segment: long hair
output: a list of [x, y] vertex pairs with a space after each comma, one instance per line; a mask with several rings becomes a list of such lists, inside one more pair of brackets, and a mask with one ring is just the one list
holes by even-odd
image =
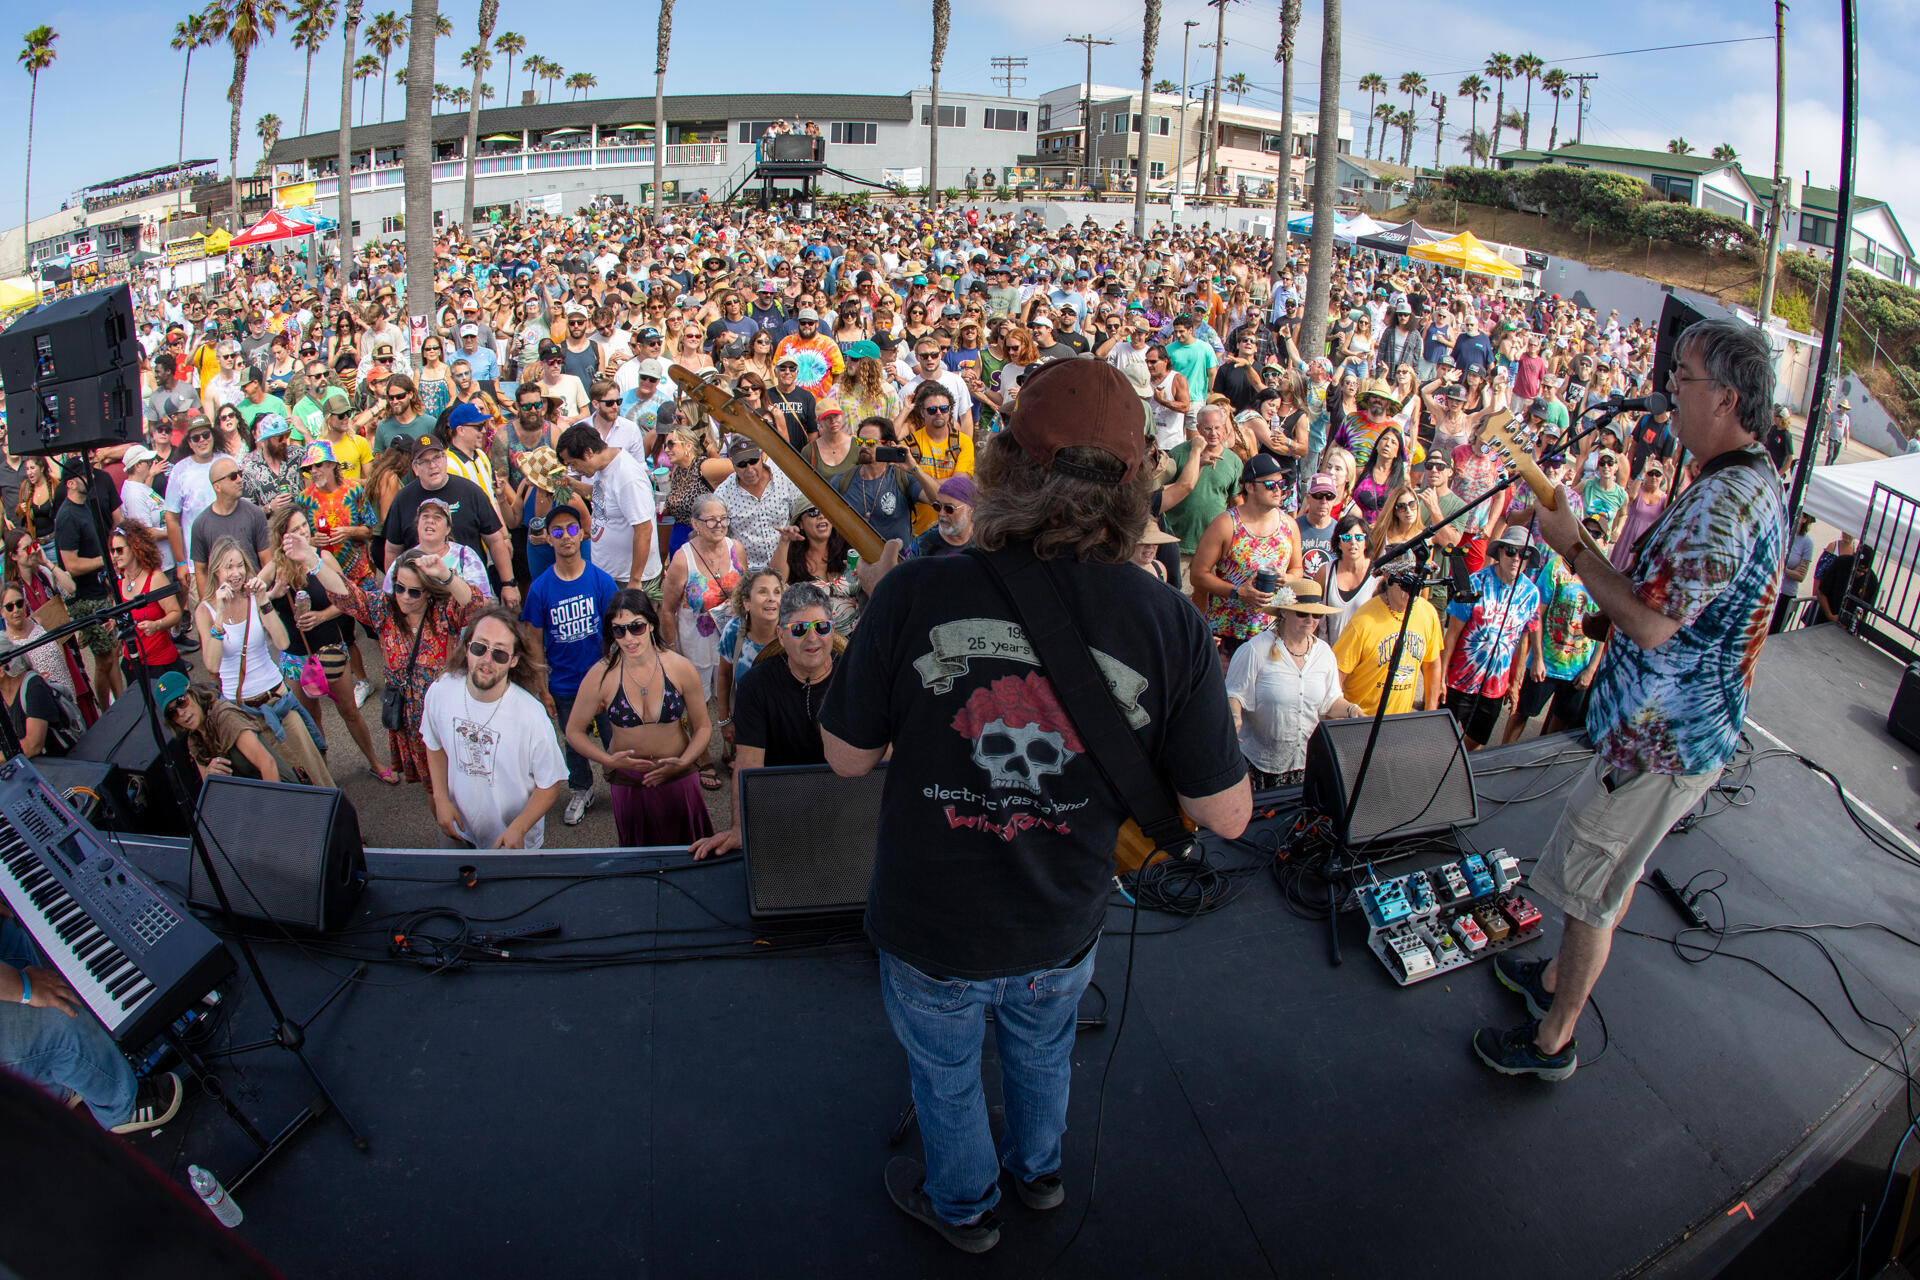
[[18, 584], [22, 582], [21, 571], [21, 555], [20, 548], [22, 543], [37, 543], [37, 538], [31, 528], [17, 526], [6, 533], [3, 544], [5, 551], [4, 579], [7, 583]]
[[629, 612], [640, 615], [649, 625], [649, 644], [659, 648], [659, 619], [657, 609], [650, 597], [643, 591], [631, 588], [621, 588], [612, 596], [602, 616], [601, 629], [602, 660], [610, 670], [618, 667], [619, 649], [612, 631], [612, 620], [616, 613]]
[[210, 573], [218, 577], [219, 567], [230, 553], [238, 553], [242, 559], [249, 577], [257, 574], [259, 566], [252, 550], [237, 538], [230, 536], [224, 536], [215, 541], [210, 550], [206, 564]]
[[1008, 362], [1024, 365], [1030, 365], [1039, 359], [1039, 352], [1030, 330], [1025, 326], [1015, 323], [1009, 323], [1003, 331], [1003, 343], [1008, 353]]
[[246, 727], [257, 734], [267, 733], [266, 721], [260, 715], [241, 704], [226, 700], [215, 685], [206, 681], [195, 681], [190, 683], [184, 696], [194, 702], [199, 711], [199, 728], [186, 732], [173, 722], [170, 714], [164, 717], [176, 734], [184, 734], [188, 741], [190, 752], [196, 760], [206, 760], [220, 754], [211, 731], [212, 712], [217, 705], [224, 703], [239, 713], [247, 722]]
[[[1150, 479], [1142, 467], [1129, 482], [1098, 482], [1056, 473], [1031, 459], [1009, 431], [993, 435], [979, 454], [976, 475], [980, 496], [974, 512], [974, 543], [985, 550], [996, 550], [1010, 542], [1031, 539], [1038, 558], [1062, 556], [1078, 561], [1120, 564], [1130, 561], [1139, 531], [1147, 523]], [[1115, 460], [1104, 450], [1075, 446], [1060, 450], [1057, 457], [1080, 466], [1111, 469]]]
[[113, 527], [109, 536], [118, 536], [126, 543], [132, 563], [145, 573], [156, 573], [163, 567], [156, 537], [151, 529], [131, 519], [126, 519]]
[[930, 379], [921, 382], [913, 392], [910, 405], [900, 424], [909, 432], [926, 428], [928, 424], [923, 414], [923, 407], [930, 398], [943, 398], [949, 403], [948, 430], [957, 435], [959, 431], [955, 422], [957, 401], [952, 392], [939, 381]]
[[[810, 542], [803, 536], [800, 540], [785, 545], [785, 554], [788, 571], [787, 581], [794, 583], [815, 581], [807, 566]], [[826, 544], [826, 575], [832, 578], [846, 573], [849, 544], [840, 531], [829, 523], [829, 533]]]
[[418, 562], [428, 555], [416, 547], [405, 552], [396, 559], [392, 567], [394, 590], [389, 592], [389, 604], [392, 615], [396, 618], [401, 615], [397, 593], [399, 584], [397, 573], [403, 568], [411, 571], [419, 580], [425, 591], [427, 614], [430, 615], [433, 609], [451, 599], [449, 585], [436, 582], [418, 568]]
[[863, 403], [878, 403], [883, 399], [885, 389], [882, 377], [880, 360], [876, 357], [861, 357], [847, 361], [838, 385], [844, 394], [849, 394]]
[[[1345, 544], [1343, 536], [1356, 530], [1364, 535], [1369, 533], [1367, 523], [1357, 514], [1348, 514], [1341, 517], [1335, 524], [1331, 540], [1334, 559], [1336, 563], [1343, 557]], [[1372, 555], [1363, 541], [1363, 556], [1370, 564]]]
[[[417, 414], [424, 413], [424, 404], [417, 387], [412, 378], [403, 373], [393, 373], [387, 378], [383, 392], [388, 393], [397, 389], [409, 394], [408, 406]], [[392, 410], [390, 401], [386, 407], [390, 416], [398, 416]]]
[[[1376, 558], [1386, 545], [1402, 541], [1420, 532], [1425, 525], [1419, 514], [1418, 500], [1409, 484], [1401, 483], [1391, 490], [1368, 537], [1367, 552], [1370, 559]], [[1395, 503], [1411, 497], [1416, 503], [1416, 511], [1410, 524], [1396, 527]]]
[[[291, 521], [297, 516], [306, 516], [305, 511], [299, 507], [288, 504], [269, 518], [269, 555], [283, 582], [292, 590], [306, 589], [308, 576], [305, 566], [287, 557], [282, 545]], [[312, 524], [309, 518], [309, 532]]]
[[391, 447], [376, 454], [363, 470], [363, 490], [383, 519], [387, 507], [412, 476], [409, 450], [403, 447]]
[[1381, 431], [1359, 464], [1355, 477], [1355, 482], [1371, 473], [1376, 461], [1381, 443], [1390, 435], [1394, 437], [1398, 446], [1390, 465], [1387, 487], [1391, 489], [1404, 484], [1407, 470], [1407, 443], [1404, 435], [1396, 425], [1386, 425]]
[[538, 698], [546, 686], [546, 664], [534, 657], [529, 639], [532, 631], [503, 606], [491, 605], [476, 614], [463, 631], [446, 664], [446, 672], [465, 677], [469, 664], [468, 644], [472, 641], [479, 623], [490, 618], [505, 625], [514, 638], [515, 655], [507, 676], [512, 682]]

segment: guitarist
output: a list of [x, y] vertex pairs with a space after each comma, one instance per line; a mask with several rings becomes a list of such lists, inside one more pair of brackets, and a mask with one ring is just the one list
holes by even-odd
[[1593, 683], [1585, 723], [1596, 757], [1576, 785], [1529, 881], [1537, 894], [1566, 913], [1561, 953], [1546, 962], [1495, 957], [1495, 976], [1524, 1000], [1529, 1018], [1510, 1030], [1483, 1028], [1472, 1038], [1476, 1054], [1496, 1072], [1564, 1080], [1577, 1068], [1575, 1024], [1608, 959], [1612, 933], [1651, 854], [1671, 825], [1714, 785], [1739, 744], [1752, 674], [1779, 587], [1788, 536], [1784, 499], [1770, 459], [1760, 443], [1769, 426], [1773, 384], [1768, 343], [1758, 330], [1731, 318], [1697, 322], [1680, 337], [1667, 391], [1674, 401], [1673, 422], [1681, 445], [1703, 462], [1701, 473], [1641, 539], [1633, 573], [1625, 576], [1581, 543], [1571, 492], [1563, 487], [1556, 506], [1538, 505], [1538, 528], [1614, 625], [1611, 640]]
[[[968, 1253], [994, 1247], [1003, 1166], [1026, 1206], [1052, 1210], [1066, 1198], [1060, 1174], [1076, 1006], [1092, 975], [1126, 802], [1107, 783], [1076, 723], [1082, 713], [1064, 705], [996, 575], [1001, 564], [1030, 554], [1057, 590], [1065, 624], [1092, 649], [1145, 756], [1192, 819], [1220, 834], [1237, 835], [1249, 821], [1251, 796], [1211, 640], [1196, 610], [1129, 560], [1147, 516], [1150, 478], [1140, 400], [1122, 372], [1103, 361], [1075, 359], [1045, 364], [1027, 376], [1007, 427], [980, 450], [974, 543], [997, 557], [992, 567], [977, 552], [907, 561], [879, 582], [819, 714], [827, 762], [843, 777], [867, 774], [891, 745], [865, 929], [879, 949], [883, 1004], [907, 1056], [928, 1162], [896, 1158], [885, 1177], [895, 1206]], [[1007, 1109], [1005, 1138], [995, 1148], [979, 1073], [985, 1009], [995, 1007]]]

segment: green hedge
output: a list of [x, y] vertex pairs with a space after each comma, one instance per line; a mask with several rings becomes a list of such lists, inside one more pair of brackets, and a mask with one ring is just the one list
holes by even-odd
[[1543, 211], [1549, 217], [1581, 228], [1627, 236], [1649, 237], [1692, 248], [1739, 252], [1758, 251], [1764, 247], [1764, 236], [1740, 220], [1708, 210], [1667, 201], [1643, 182], [1621, 173], [1553, 164], [1518, 170], [1494, 170], [1457, 166], [1446, 169], [1443, 192], [1468, 202], [1504, 208]]

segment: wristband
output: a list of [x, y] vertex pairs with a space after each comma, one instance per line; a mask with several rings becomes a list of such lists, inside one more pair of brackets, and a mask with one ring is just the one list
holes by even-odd
[[22, 984], [22, 992], [20, 1000], [21, 1005], [30, 1005], [32, 1001], [32, 987], [30, 977], [24, 969], [20, 973]]
[[732, 723], [732, 717], [730, 716], [725, 718], [719, 719], [714, 722], [714, 727], [726, 727]]

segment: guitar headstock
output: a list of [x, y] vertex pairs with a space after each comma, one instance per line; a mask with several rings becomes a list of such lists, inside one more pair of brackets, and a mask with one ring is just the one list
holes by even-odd
[[1510, 464], [1516, 464], [1522, 459], [1532, 463], [1535, 435], [1509, 412], [1501, 411], [1483, 419], [1486, 440]]

